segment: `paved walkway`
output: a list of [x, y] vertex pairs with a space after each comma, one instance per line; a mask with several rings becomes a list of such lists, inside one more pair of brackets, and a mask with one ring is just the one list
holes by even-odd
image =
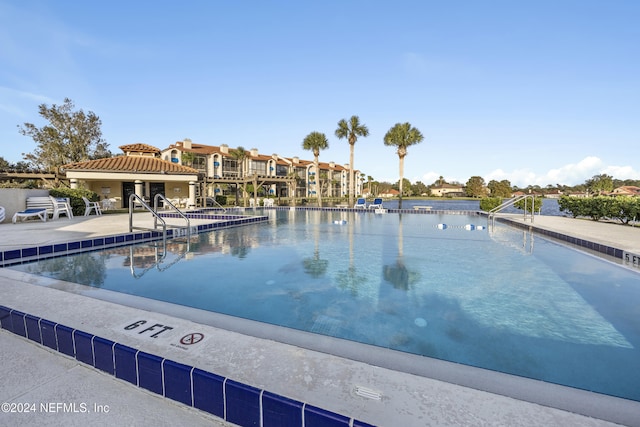
[[619, 223], [599, 222], [593, 221], [589, 219], [554, 216], [535, 216], [533, 224], [530, 220], [530, 216], [525, 222], [522, 214], [514, 214], [512, 215], [500, 215], [507, 217], [512, 220], [539, 228], [560, 233], [578, 238], [613, 247], [636, 254], [640, 254], [640, 227], [633, 227]]
[[[35, 412], [0, 414], [0, 426], [41, 425], [152, 425], [156, 426], [171, 425], [230, 425], [221, 420], [130, 385], [20, 337], [0, 329], [0, 403], [21, 404], [36, 404]], [[611, 423], [480, 391], [431, 380], [433, 396], [440, 396], [424, 404], [422, 411], [442, 414], [439, 425], [509, 425], [532, 426], [552, 425], [613, 426]], [[128, 215], [104, 215], [100, 217], [65, 219], [45, 223], [32, 221], [20, 224], [0, 223], [0, 250], [6, 250], [128, 232]], [[557, 217], [535, 217], [534, 226], [551, 230], [605, 244], [635, 253], [640, 253], [640, 229], [611, 224]], [[419, 420], [414, 425], [428, 425]], [[4, 299], [0, 288], [0, 305]], [[404, 389], [409, 387], [406, 383], [398, 386]]]
[[177, 403], [115, 378], [60, 354], [4, 330], [0, 331], [0, 402], [3, 406], [0, 415], [0, 426], [126, 426], [232, 426], [227, 423], [206, 413]]

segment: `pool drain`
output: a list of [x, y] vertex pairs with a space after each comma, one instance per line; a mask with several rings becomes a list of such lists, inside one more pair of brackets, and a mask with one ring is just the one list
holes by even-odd
[[354, 391], [356, 395], [369, 399], [373, 400], [377, 400], [380, 401], [382, 396], [382, 394], [381, 393], [369, 388], [361, 386], [356, 386]]

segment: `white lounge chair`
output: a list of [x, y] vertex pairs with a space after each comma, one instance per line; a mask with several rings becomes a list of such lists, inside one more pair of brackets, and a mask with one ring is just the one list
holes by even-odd
[[355, 205], [354, 204], [354, 209], [360, 209], [358, 208], [364, 209], [368, 208], [367, 207], [365, 198], [358, 198]]
[[382, 198], [375, 198], [373, 202], [367, 207], [370, 209], [382, 209], [383, 207], [383, 203]]
[[95, 211], [96, 215], [102, 215], [99, 202], [93, 202], [89, 201], [86, 197], [83, 196], [82, 198], [85, 204], [85, 211], [84, 216], [86, 216], [90, 215], [91, 211]]
[[40, 218], [45, 223], [47, 218], [47, 213], [46, 209], [42, 208], [35, 208], [33, 209], [28, 209], [21, 211], [17, 212], [13, 215], [12, 222], [15, 224], [19, 218], [22, 219], [26, 219], [32, 217], [36, 217]]
[[5, 217], [5, 208], [1, 206], [0, 207], [0, 223], [2, 223], [4, 221]]
[[73, 213], [70, 204], [69, 200], [66, 198], [57, 198], [50, 196], [53, 207], [53, 212], [52, 219], [57, 220], [61, 214], [66, 215], [68, 219], [73, 218]]

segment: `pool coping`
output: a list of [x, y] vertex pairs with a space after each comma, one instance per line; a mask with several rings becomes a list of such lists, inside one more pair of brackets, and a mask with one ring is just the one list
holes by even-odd
[[118, 342], [44, 318], [0, 305], [0, 326], [7, 331], [23, 337], [133, 385], [196, 409], [201, 410], [229, 422], [240, 425], [265, 425], [320, 426], [324, 425], [366, 427], [373, 425], [303, 402], [293, 399], [185, 364]]
[[623, 249], [600, 243], [586, 239], [576, 237], [563, 233], [546, 229], [535, 225], [535, 223], [526, 223], [503, 217], [498, 217], [495, 219], [499, 222], [506, 223], [519, 229], [527, 231], [534, 231], [538, 234], [558, 240], [571, 245], [577, 248], [585, 249], [619, 259], [623, 259], [624, 255], [627, 251]]

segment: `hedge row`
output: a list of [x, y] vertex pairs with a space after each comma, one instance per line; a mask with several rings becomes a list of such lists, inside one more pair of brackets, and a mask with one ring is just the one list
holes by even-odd
[[561, 211], [569, 212], [574, 218], [579, 217], [589, 217], [595, 221], [603, 219], [618, 220], [623, 223], [627, 224], [632, 221], [636, 221], [640, 220], [640, 197], [626, 196], [619, 196], [615, 197], [605, 196], [601, 196], [582, 198], [567, 196], [562, 196], [559, 200], [559, 207]]

